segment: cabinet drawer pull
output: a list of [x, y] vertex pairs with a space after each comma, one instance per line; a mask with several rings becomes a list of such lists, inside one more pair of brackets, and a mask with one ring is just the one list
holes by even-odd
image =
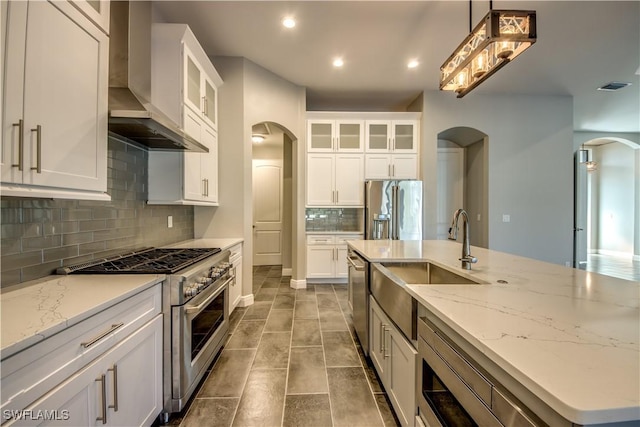
[[113, 405], [109, 405], [109, 408], [113, 408], [115, 413], [116, 412], [118, 411], [118, 382], [117, 365], [115, 364], [114, 363], [113, 367], [108, 369], [109, 372], [113, 372]]
[[23, 170], [24, 148], [24, 123], [23, 119], [19, 119], [18, 123], [11, 124], [14, 127], [18, 127], [18, 133], [19, 131], [18, 140], [18, 164], [12, 164], [12, 167], [18, 167], [18, 170], [21, 171]]
[[41, 125], [37, 125], [36, 128], [30, 130], [33, 132], [36, 132], [37, 152], [37, 162], [36, 167], [31, 166], [30, 170], [36, 170], [39, 175], [41, 172], [41, 164], [42, 152], [41, 148], [42, 136], [42, 129]]
[[93, 345], [99, 341], [124, 325], [124, 323], [119, 323], [117, 324], [112, 324], [111, 328], [92, 339], [86, 342], [82, 342], [81, 345], [82, 347], [87, 348]]
[[96, 421], [102, 421], [102, 425], [107, 423], [107, 416], [106, 393], [106, 377], [103, 373], [100, 377], [95, 380], [97, 382], [101, 382], [101, 389], [102, 397], [101, 402], [102, 416], [96, 418]]

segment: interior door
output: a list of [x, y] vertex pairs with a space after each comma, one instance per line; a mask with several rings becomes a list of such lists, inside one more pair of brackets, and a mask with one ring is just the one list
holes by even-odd
[[464, 199], [464, 149], [460, 148], [438, 148], [437, 167], [437, 239], [444, 240], [448, 238], [448, 232], [451, 222], [451, 217], [454, 211], [463, 207]]
[[282, 219], [283, 203], [282, 199], [283, 193], [283, 160], [253, 160], [253, 206], [254, 228], [253, 261], [254, 265], [282, 265]]
[[587, 265], [587, 251], [588, 241], [587, 237], [588, 199], [588, 175], [586, 163], [582, 162], [580, 150], [575, 154], [575, 165], [574, 169], [575, 173], [574, 183], [575, 187], [574, 194], [574, 254], [573, 267], [578, 268], [585, 269]]

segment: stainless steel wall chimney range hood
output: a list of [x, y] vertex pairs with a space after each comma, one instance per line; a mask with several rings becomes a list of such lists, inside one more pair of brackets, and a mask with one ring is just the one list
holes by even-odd
[[208, 149], [186, 133], [160, 110], [149, 102], [151, 98], [151, 3], [147, 1], [111, 1], [109, 73], [109, 131], [154, 150], [172, 150], [198, 152], [208, 152]]

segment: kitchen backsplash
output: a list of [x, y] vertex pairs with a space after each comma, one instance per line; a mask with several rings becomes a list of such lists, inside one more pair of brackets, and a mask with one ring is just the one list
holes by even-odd
[[[2, 197], [0, 201], [1, 243], [2, 256], [0, 270], [2, 287], [46, 276], [54, 273], [57, 267], [85, 262], [93, 259], [144, 247], [161, 246], [193, 238], [194, 234], [194, 209], [190, 206], [165, 206], [147, 205], [147, 172], [148, 152], [110, 137], [108, 145], [108, 192], [112, 198], [111, 202], [98, 201], [62, 200]], [[169, 215], [173, 216], [173, 228], [167, 228], [167, 219]]]
[[306, 225], [306, 231], [332, 232], [340, 231], [349, 232], [363, 232], [363, 210], [358, 208], [307, 208], [305, 213]]

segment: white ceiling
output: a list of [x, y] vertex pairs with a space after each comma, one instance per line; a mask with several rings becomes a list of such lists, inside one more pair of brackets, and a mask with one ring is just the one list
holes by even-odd
[[[293, 83], [307, 88], [307, 109], [312, 110], [401, 110], [423, 91], [438, 91], [439, 67], [469, 32], [469, 1], [159, 1], [155, 3], [155, 12], [160, 20], [189, 24], [209, 56], [242, 56]], [[478, 93], [515, 93], [520, 94], [574, 96], [574, 130], [614, 132], [640, 132], [640, 1], [493, 1], [494, 9], [524, 9], [537, 11], [538, 41], [527, 51], [458, 102], [462, 102]], [[632, 82], [631, 86], [616, 92], [597, 92], [596, 88], [611, 81]], [[474, 26], [489, 9], [489, 1], [472, 1]], [[294, 16], [298, 23], [294, 29], [285, 29], [280, 23], [284, 16]], [[343, 56], [345, 63], [343, 69], [334, 69], [330, 63], [335, 56]], [[407, 61], [415, 58], [421, 62], [417, 69], [407, 69]]]

